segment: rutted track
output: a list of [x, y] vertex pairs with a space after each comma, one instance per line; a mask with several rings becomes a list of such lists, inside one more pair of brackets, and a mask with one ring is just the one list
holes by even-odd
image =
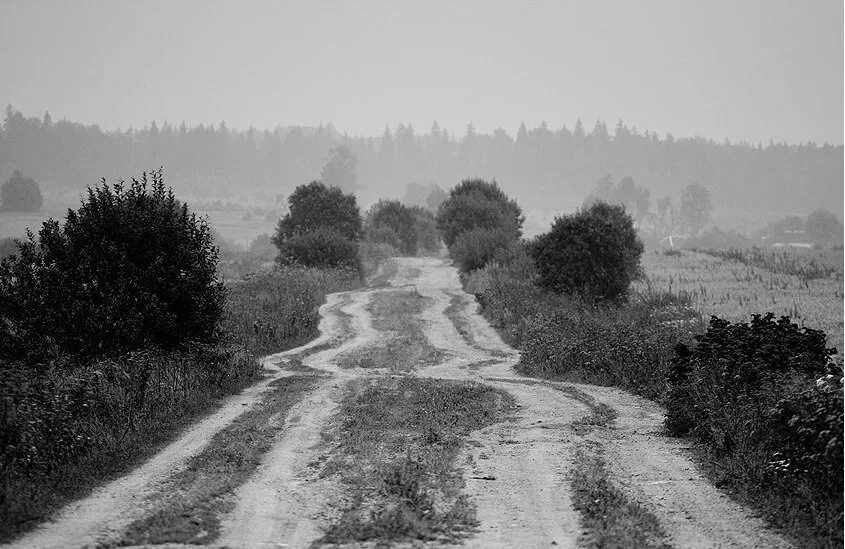
[[[475, 536], [464, 543], [470, 547], [576, 547], [580, 536], [579, 516], [570, 499], [569, 483], [574, 453], [588, 441], [604, 445], [612, 480], [653, 511], [678, 547], [784, 547], [789, 545], [704, 480], [679, 444], [657, 433], [663, 412], [654, 405], [615, 389], [534, 381], [513, 372], [520, 354], [507, 346], [479, 314], [475, 300], [463, 292], [455, 269], [436, 258], [401, 258], [390, 264], [388, 286], [330, 295], [321, 309], [320, 337], [306, 345], [263, 359], [269, 376], [241, 394], [227, 400], [217, 412], [197, 424], [143, 466], [62, 510], [55, 519], [14, 543], [14, 547], [82, 547], [113, 543], [127, 524], [146, 514], [166, 479], [206, 446], [212, 436], [259, 402], [274, 380], [296, 373], [284, 368], [296, 360], [321, 379], [317, 387], [290, 410], [278, 438], [253, 476], [234, 493], [234, 510], [223, 520], [222, 535], [214, 544], [221, 547], [308, 547], [319, 537], [333, 513], [330, 502], [340, 497], [341, 488], [319, 476], [315, 464], [332, 451], [320, 437], [336, 410], [346, 385], [353, 379], [391, 375], [388, 367], [351, 368], [345, 356], [383, 345], [386, 336], [374, 327], [369, 306], [374, 293], [416, 290], [427, 305], [417, 321], [428, 342], [443, 358], [436, 365], [419, 365], [411, 375], [486, 383], [513, 394], [520, 407], [516, 418], [478, 431], [463, 455], [466, 490], [476, 505], [480, 527]], [[591, 399], [612, 407], [619, 414], [614, 426], [583, 433], [572, 424], [590, 413]]]

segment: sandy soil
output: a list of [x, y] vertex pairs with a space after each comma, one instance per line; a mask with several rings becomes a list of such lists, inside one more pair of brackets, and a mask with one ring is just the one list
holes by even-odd
[[[443, 360], [434, 366], [420, 366], [414, 374], [433, 378], [467, 380], [491, 384], [512, 394], [520, 407], [515, 419], [477, 431], [461, 458], [468, 493], [475, 503], [481, 525], [475, 537], [464, 542], [467, 547], [576, 547], [581, 532], [568, 490], [573, 453], [588, 440], [603, 444], [612, 480], [655, 513], [676, 547], [788, 547], [785, 541], [765, 528], [761, 521], [707, 482], [696, 469], [683, 442], [659, 434], [663, 411], [654, 404], [613, 389], [582, 385], [527, 382], [513, 370], [520, 354], [507, 346], [480, 315], [474, 298], [463, 293], [455, 268], [437, 258], [402, 258], [378, 273], [388, 286], [330, 295], [321, 310], [320, 337], [302, 347], [267, 357], [263, 362], [273, 375], [228, 401], [213, 415], [201, 421], [140, 468], [64, 509], [56, 518], [15, 543], [12, 547], [86, 547], [113, 540], [124, 526], [143, 515], [160, 484], [207, 444], [213, 435], [259, 401], [273, 379], [292, 374], [284, 366], [295, 357], [324, 376], [320, 384], [290, 411], [276, 442], [252, 478], [236, 491], [234, 510], [224, 520], [218, 547], [309, 547], [332, 517], [330, 502], [340, 496], [340, 488], [317, 476], [318, 464], [330, 451], [321, 436], [339, 404], [345, 386], [354, 378], [390, 375], [387, 368], [344, 368], [345, 355], [381, 345], [384, 335], [374, 328], [367, 306], [375, 292], [414, 289], [427, 299], [428, 306], [420, 316], [420, 326], [430, 344], [442, 352]], [[559, 387], [574, 387], [615, 409], [619, 415], [614, 426], [579, 435], [571, 424], [589, 413], [587, 406]], [[463, 336], [445, 313], [455, 295], [461, 304], [457, 313]]]

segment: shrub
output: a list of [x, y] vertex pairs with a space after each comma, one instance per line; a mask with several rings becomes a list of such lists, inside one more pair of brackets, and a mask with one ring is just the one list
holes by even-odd
[[26, 178], [19, 170], [15, 170], [13, 176], [0, 187], [0, 211], [17, 212], [36, 212], [40, 210], [43, 203], [43, 199], [37, 182], [30, 178]]
[[52, 350], [81, 357], [121, 353], [149, 345], [174, 347], [191, 340], [208, 342], [214, 340], [224, 305], [225, 291], [216, 274], [218, 255], [209, 226], [183, 205], [179, 206], [170, 189], [165, 188], [161, 170], [128, 184], [103, 185], [90, 190], [78, 211], [69, 210], [63, 225], [52, 219], [44, 223], [37, 241], [32, 234], [20, 245], [19, 255], [0, 264], [0, 348], [8, 358], [43, 357]]
[[496, 256], [497, 252], [508, 248], [513, 241], [513, 234], [499, 227], [498, 229], [474, 229], [460, 234], [453, 244], [450, 249], [450, 255], [457, 265], [461, 272], [466, 273], [483, 267]]
[[592, 300], [618, 300], [626, 298], [630, 282], [640, 274], [639, 260], [644, 247], [637, 237], [631, 217], [625, 213], [621, 206], [614, 206], [599, 202], [589, 208], [578, 213], [556, 218], [549, 232], [538, 237], [530, 249], [538, 269], [538, 283], [543, 287], [554, 292], [580, 295]]
[[322, 229], [336, 232], [349, 240], [356, 241], [360, 238], [362, 230], [362, 220], [354, 194], [345, 194], [339, 187], [328, 187], [318, 180], [308, 184], [298, 186], [288, 199], [289, 211], [279, 222], [273, 241], [279, 248], [284, 240]]
[[441, 240], [434, 214], [430, 211], [424, 208], [415, 206], [410, 208], [414, 215], [415, 230], [417, 237], [417, 245], [418, 251], [429, 253], [437, 252], [441, 246]]
[[359, 269], [358, 252], [359, 248], [357, 243], [334, 231], [326, 229], [318, 229], [314, 231], [288, 238], [276, 245], [280, 248], [277, 261], [281, 266], [298, 265], [307, 267], [330, 268], [340, 268]]
[[[399, 249], [403, 254], [410, 255], [416, 254], [418, 244], [415, 218], [413, 210], [398, 201], [380, 200], [369, 210], [367, 222], [375, 231], [387, 227], [395, 234]], [[387, 242], [393, 245], [395, 242]]]
[[521, 210], [515, 201], [511, 200], [498, 186], [495, 181], [489, 183], [479, 179], [466, 179], [450, 191], [449, 198], [439, 206], [437, 217], [437, 224], [446, 245], [451, 248], [460, 234], [473, 229], [501, 229], [510, 233], [513, 239], [518, 239], [521, 235], [522, 225], [524, 221]]
[[385, 244], [395, 249], [397, 254], [402, 244], [399, 236], [394, 229], [388, 226], [374, 226], [370, 224], [367, 224], [365, 230], [365, 241], [375, 244]]
[[707, 456], [726, 475], [724, 480], [750, 500], [762, 504], [768, 516], [777, 526], [788, 527], [809, 545], [842, 546], [843, 474], [842, 372], [830, 359], [836, 350], [826, 348], [824, 332], [799, 327], [786, 317], [775, 320], [772, 313], [754, 316], [749, 324], [735, 324], [713, 317], [706, 333], [695, 337], [696, 343], [692, 348], [680, 344], [676, 349], [669, 376], [670, 389], [667, 400], [666, 426], [672, 434], [694, 436]]
[[[713, 316], [705, 334], [695, 336], [696, 344], [692, 350], [682, 346], [677, 348], [669, 378], [671, 388], [669, 392], [666, 425], [674, 433], [680, 435], [691, 434], [703, 441], [713, 444], [718, 451], [729, 451], [738, 436], [725, 427], [735, 419], [735, 415], [743, 407], [755, 408], [755, 418], [760, 405], [773, 405], [783, 393], [782, 379], [795, 374], [811, 379], [831, 373], [833, 366], [829, 359], [837, 351], [826, 348], [826, 337], [824, 332], [798, 326], [785, 317], [775, 320], [774, 314], [769, 313], [764, 316], [754, 314], [750, 323], [731, 323]], [[728, 419], [725, 414], [734, 415]]]

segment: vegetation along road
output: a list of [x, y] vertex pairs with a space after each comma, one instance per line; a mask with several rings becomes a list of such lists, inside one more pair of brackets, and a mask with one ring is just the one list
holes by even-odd
[[681, 441], [660, 434], [664, 412], [655, 404], [616, 389], [519, 377], [513, 369], [520, 355], [504, 344], [477, 311], [476, 301], [462, 290], [456, 269], [438, 258], [400, 258], [386, 261], [364, 289], [330, 295], [321, 309], [320, 337], [304, 346], [265, 358], [266, 377], [191, 428], [143, 466], [72, 504], [48, 522], [10, 546], [28, 548], [209, 545], [214, 547], [435, 546], [462, 544], [468, 547], [543, 547], [614, 546], [607, 536], [619, 536], [638, 547], [785, 547], [789, 544], [703, 478]]

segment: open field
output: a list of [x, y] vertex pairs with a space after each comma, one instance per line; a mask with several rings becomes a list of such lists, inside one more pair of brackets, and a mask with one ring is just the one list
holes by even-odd
[[[796, 275], [777, 273], [758, 267], [715, 257], [700, 252], [685, 251], [678, 253], [649, 252], [643, 255], [642, 262], [647, 278], [635, 284], [634, 290], [667, 291], [689, 301], [690, 306], [704, 316], [715, 315], [730, 321], [748, 322], [753, 314], [771, 312], [778, 316], [785, 315], [803, 327], [822, 330], [828, 335], [828, 344], [837, 348], [841, 356], [843, 348], [843, 284], [840, 271], [826, 278], [803, 279]], [[829, 251], [825, 261], [836, 262]]]

